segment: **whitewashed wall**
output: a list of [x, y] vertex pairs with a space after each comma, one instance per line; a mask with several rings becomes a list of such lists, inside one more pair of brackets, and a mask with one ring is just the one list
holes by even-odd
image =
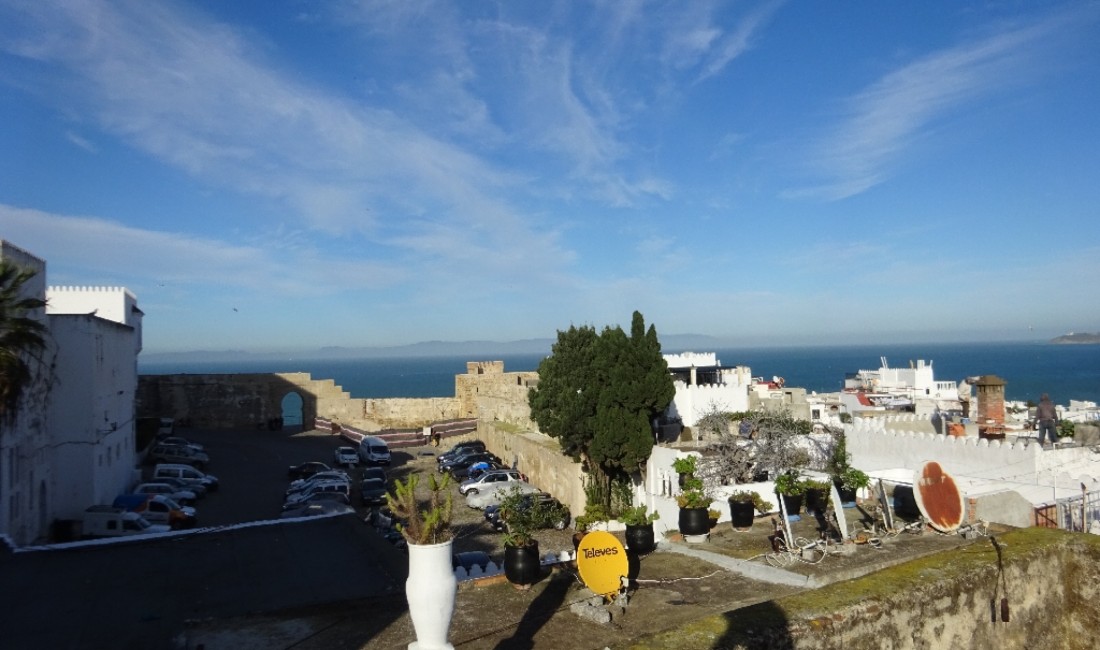
[[928, 461], [936, 461], [955, 477], [1004, 482], [1006, 489], [1030, 490], [1029, 486], [1052, 485], [1075, 487], [1082, 482], [1090, 484], [1100, 479], [1100, 463], [1093, 452], [1086, 448], [1073, 448], [1045, 451], [1036, 444], [1012, 440], [992, 441], [971, 436], [960, 438], [931, 433], [903, 430], [907, 420], [915, 427], [921, 424], [911, 415], [888, 419], [884, 418], [857, 420], [845, 427], [847, 450], [852, 454], [852, 465], [864, 471], [899, 469], [916, 470]]
[[715, 409], [732, 412], [749, 410], [749, 381], [743, 381], [744, 376], [731, 370], [723, 373], [723, 377], [727, 383], [719, 384], [690, 385], [679, 381], [674, 382], [676, 392], [669, 410], [670, 415], [678, 416], [685, 426], [695, 426], [708, 411]]
[[[48, 507], [51, 473], [50, 442], [46, 419], [40, 408], [42, 397], [49, 379], [48, 372], [41, 372], [25, 390], [14, 422], [0, 422], [0, 534], [7, 534], [15, 544], [26, 544], [47, 533], [49, 523]], [[24, 295], [45, 298], [46, 288], [46, 266], [45, 261], [9, 242], [0, 239], [0, 257], [37, 273], [24, 286]], [[45, 311], [29, 315], [45, 322]], [[47, 359], [54, 353], [52, 349], [47, 351]]]
[[117, 495], [129, 489], [137, 460], [134, 445], [134, 399], [137, 383], [136, 357], [133, 328], [91, 315], [60, 315], [50, 316], [51, 331], [58, 346], [56, 381], [47, 415], [54, 451], [53, 495], [50, 519], [74, 519], [89, 505], [110, 504]]

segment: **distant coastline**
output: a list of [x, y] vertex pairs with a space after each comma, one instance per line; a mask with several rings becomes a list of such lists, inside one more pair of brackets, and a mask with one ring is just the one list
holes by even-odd
[[1051, 340], [1051, 344], [1100, 344], [1100, 333], [1077, 333], [1071, 332], [1071, 333], [1057, 337]]

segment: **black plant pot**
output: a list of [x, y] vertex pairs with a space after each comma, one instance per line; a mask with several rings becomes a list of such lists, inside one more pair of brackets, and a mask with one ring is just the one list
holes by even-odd
[[807, 513], [816, 515], [819, 514], [823, 515], [826, 511], [826, 491], [815, 488], [811, 488], [806, 491], [805, 496], [805, 502]]
[[541, 560], [537, 542], [533, 541], [528, 546], [505, 546], [504, 571], [509, 582], [518, 585], [531, 585], [538, 581], [541, 575]]
[[857, 491], [853, 489], [847, 489], [838, 481], [834, 483], [839, 493], [840, 499], [843, 504], [855, 503], [857, 498]]
[[736, 529], [750, 528], [753, 524], [755, 508], [753, 502], [749, 501], [737, 501], [729, 500], [729, 504], [731, 516], [731, 525]]
[[679, 512], [679, 530], [684, 535], [704, 535], [709, 533], [710, 529], [710, 520], [707, 508], [681, 508]]
[[780, 495], [780, 497], [783, 501], [786, 509], [787, 516], [796, 516], [801, 512], [803, 501], [803, 497], [802, 493], [797, 495]]
[[625, 538], [627, 547], [632, 551], [640, 555], [646, 554], [652, 552], [655, 547], [655, 537], [652, 523], [638, 525], [626, 525]]

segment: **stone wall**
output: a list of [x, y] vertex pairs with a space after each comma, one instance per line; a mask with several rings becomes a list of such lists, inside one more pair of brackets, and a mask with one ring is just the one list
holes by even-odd
[[754, 648], [787, 648], [791, 650], [848, 650], [856, 648], [1001, 650], [1007, 648], [1087, 650], [1096, 647], [1095, 634], [1100, 617], [1100, 538], [1031, 527], [997, 537], [1000, 551], [991, 540], [960, 549], [946, 551], [851, 580], [710, 617], [634, 645], [638, 648], [720, 647], [735, 650]]
[[583, 514], [585, 507], [584, 476], [581, 470], [581, 465], [563, 454], [557, 440], [541, 433], [515, 432], [513, 427], [496, 422], [481, 420], [476, 436], [485, 442], [488, 449], [499, 456], [508, 466], [515, 462], [519, 471], [537, 478], [536, 487], [552, 494], [568, 507], [574, 517]]
[[498, 420], [512, 423], [522, 428], [535, 428], [530, 418], [530, 410], [528, 406], [528, 390], [537, 385], [538, 377], [537, 372], [519, 372], [507, 373], [503, 371], [503, 362], [469, 362], [466, 375], [456, 375], [455, 388], [458, 412], [457, 417], [472, 417], [488, 420]]

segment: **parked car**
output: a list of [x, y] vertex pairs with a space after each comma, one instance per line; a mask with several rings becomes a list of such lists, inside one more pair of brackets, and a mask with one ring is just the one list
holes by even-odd
[[294, 480], [290, 483], [286, 492], [287, 495], [303, 490], [316, 483], [330, 481], [342, 481], [350, 484], [351, 480], [347, 473], [340, 470], [331, 470], [317, 473], [305, 479]]
[[205, 452], [205, 449], [203, 445], [189, 441], [184, 438], [176, 436], [168, 436], [157, 441], [161, 444], [166, 444], [187, 447], [199, 452]]
[[385, 480], [374, 478], [367, 478], [362, 481], [360, 485], [361, 503], [366, 506], [373, 506], [384, 505], [386, 502], [386, 484]]
[[152, 476], [152, 481], [159, 481], [165, 478], [180, 479], [191, 484], [201, 484], [209, 493], [219, 490], [219, 482], [216, 476], [205, 473], [194, 467], [183, 464], [168, 464], [159, 464], [155, 466]]
[[133, 494], [159, 494], [167, 496], [182, 505], [193, 505], [196, 501], [198, 496], [195, 491], [164, 482], [139, 483], [132, 491]]
[[381, 467], [371, 466], [373, 467], [367, 467], [363, 469], [363, 479], [377, 478], [386, 481], [387, 477], [385, 469]]
[[449, 450], [440, 454], [437, 458], [437, 462], [440, 463], [451, 460], [464, 453], [482, 452], [486, 450], [485, 443], [479, 440], [471, 440], [457, 443]]
[[353, 467], [358, 465], [359, 461], [358, 449], [348, 446], [339, 446], [334, 452], [334, 461], [336, 466], [340, 466]]
[[[550, 494], [541, 492], [530, 494], [522, 495], [517, 507], [522, 509], [537, 508], [538, 512], [535, 523], [538, 528], [553, 528], [557, 530], [563, 530], [569, 525], [571, 518], [568, 509]], [[500, 505], [492, 505], [485, 508], [484, 515], [485, 520], [495, 529], [499, 531], [505, 530], [507, 524], [506, 517], [502, 514]]]
[[487, 472], [506, 469], [510, 469], [501, 462], [491, 461], [479, 461], [466, 468], [460, 468], [452, 470], [451, 475], [459, 483], [478, 478]]
[[209, 457], [204, 453], [185, 446], [157, 443], [148, 451], [146, 458], [147, 462], [154, 463], [162, 463], [185, 464], [193, 466], [202, 470], [209, 462]]
[[476, 452], [456, 457], [449, 461], [440, 464], [439, 468], [441, 473], [449, 473], [454, 474], [456, 470], [468, 470], [469, 467], [479, 462], [491, 462], [500, 463], [500, 458], [488, 452]]
[[282, 507], [284, 511], [310, 504], [314, 504], [333, 503], [350, 506], [351, 501], [348, 494], [340, 491], [322, 491], [311, 494], [302, 500], [287, 504]]
[[387, 443], [381, 438], [374, 436], [366, 436], [361, 441], [358, 450], [358, 455], [363, 463], [373, 465], [389, 465], [391, 462], [391, 455]]
[[197, 520], [197, 514], [194, 508], [182, 506], [165, 495], [153, 494], [129, 494], [118, 496], [114, 501], [113, 506], [134, 512], [142, 516], [151, 523], [168, 525], [172, 529], [193, 527]]
[[480, 491], [487, 488], [492, 489], [506, 483], [513, 482], [521, 482], [526, 480], [526, 477], [517, 470], [511, 469], [496, 469], [489, 470], [477, 477], [468, 479], [462, 482], [459, 487], [459, 491], [462, 495], [466, 495], [470, 493], [476, 494]]
[[310, 486], [302, 491], [295, 492], [287, 496], [284, 505], [298, 504], [305, 502], [314, 495], [326, 492], [336, 492], [341, 493], [346, 496], [350, 494], [350, 486], [347, 482], [337, 481], [323, 481]]
[[479, 492], [470, 492], [466, 497], [467, 506], [476, 509], [484, 509], [490, 506], [497, 506], [505, 496], [512, 490], [516, 490], [521, 493], [533, 493], [541, 491], [536, 487], [528, 483], [520, 482], [508, 482], [506, 483], [495, 483], [496, 487], [490, 487]]
[[292, 479], [305, 479], [319, 472], [333, 470], [327, 464], [317, 461], [303, 463], [289, 467], [288, 472], [288, 477]]
[[194, 493], [197, 499], [201, 499], [205, 498], [207, 491], [207, 486], [200, 482], [189, 482], [181, 478], [165, 476], [160, 476], [153, 482], [166, 484], [183, 491], [190, 491]]
[[302, 504], [283, 511], [280, 515], [281, 519], [309, 517], [354, 513], [356, 511], [349, 505], [340, 503], [336, 501], [323, 501]]
[[84, 512], [81, 524], [81, 536], [85, 538], [126, 536], [144, 534], [170, 532], [169, 525], [152, 524], [139, 514], [117, 507], [102, 505], [88, 507]]

